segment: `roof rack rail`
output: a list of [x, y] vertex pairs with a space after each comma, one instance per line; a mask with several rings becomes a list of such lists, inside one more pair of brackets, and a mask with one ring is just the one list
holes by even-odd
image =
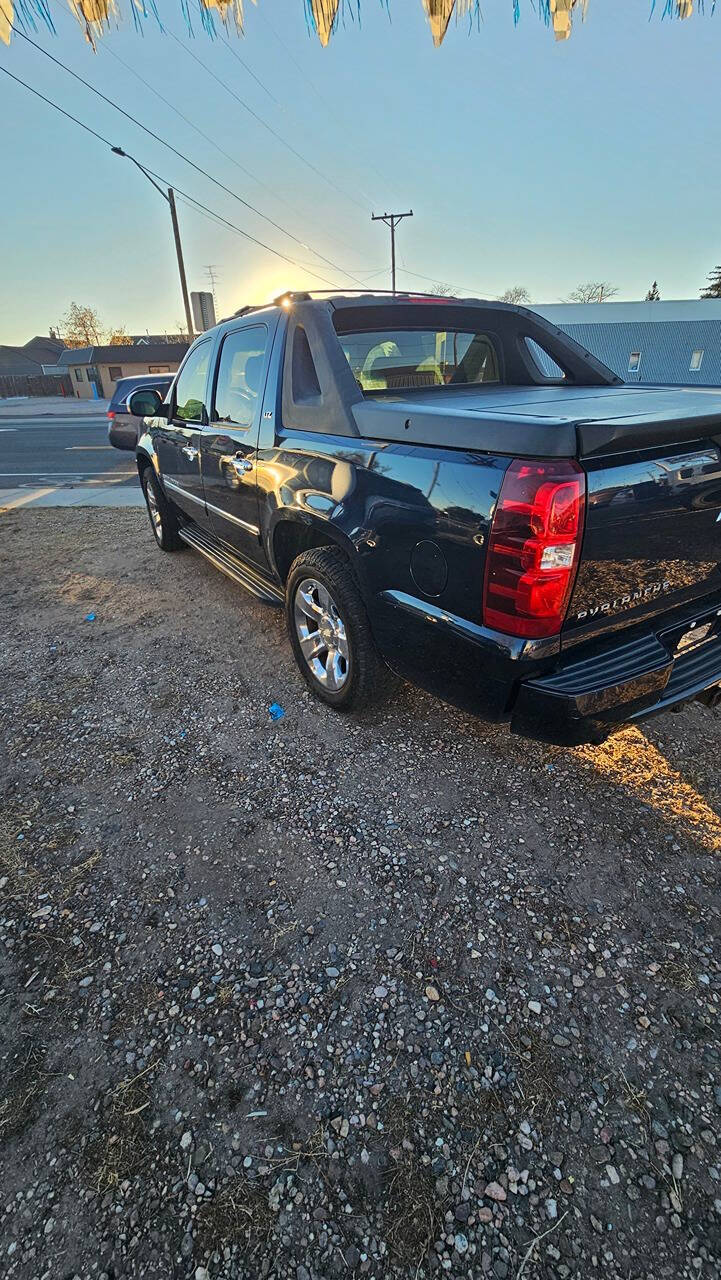
[[487, 303], [492, 300], [469, 297], [463, 298], [456, 295], [438, 294], [414, 290], [354, 289], [329, 288], [298, 291], [287, 290], [268, 302], [243, 306], [226, 319], [237, 318], [275, 306], [287, 306], [294, 302], [312, 301], [314, 298], [379, 297], [404, 301], [421, 298], [434, 301], [440, 304], [451, 302], [462, 303]]

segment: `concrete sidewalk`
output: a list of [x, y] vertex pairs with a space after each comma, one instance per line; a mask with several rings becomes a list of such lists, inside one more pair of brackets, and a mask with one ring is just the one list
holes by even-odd
[[139, 484], [135, 483], [113, 484], [95, 484], [91, 482], [73, 487], [46, 486], [33, 488], [28, 487], [0, 490], [0, 514], [22, 507], [74, 507], [85, 506], [118, 508], [143, 507], [145, 503]]
[[0, 398], [0, 422], [5, 418], [72, 418], [101, 417], [105, 415], [110, 401], [98, 399], [83, 400], [66, 397], [56, 396], [54, 397]]

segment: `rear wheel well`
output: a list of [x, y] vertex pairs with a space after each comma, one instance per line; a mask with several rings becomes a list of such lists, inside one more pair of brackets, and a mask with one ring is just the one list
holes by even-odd
[[143, 473], [147, 467], [151, 466], [151, 460], [144, 454], [136, 455], [136, 462], [139, 478], [142, 480]]
[[286, 520], [279, 523], [273, 534], [273, 555], [277, 571], [284, 585], [292, 563], [301, 552], [324, 546], [337, 546], [335, 540], [316, 527], [298, 522]]

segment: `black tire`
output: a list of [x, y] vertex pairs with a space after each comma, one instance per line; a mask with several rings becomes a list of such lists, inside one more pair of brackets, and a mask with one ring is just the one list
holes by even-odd
[[144, 469], [141, 476], [141, 483], [146, 501], [146, 505], [151, 526], [157, 545], [162, 551], [169, 552], [175, 551], [182, 545], [178, 533], [178, 519], [162, 491], [154, 474], [152, 466], [148, 465]]
[[[338, 710], [361, 710], [386, 693], [390, 674], [374, 643], [364, 603], [346, 556], [336, 547], [323, 547], [302, 552], [292, 563], [286, 583], [286, 618], [290, 640], [298, 667], [313, 693], [321, 700]], [[299, 589], [310, 581], [326, 592], [336, 613], [326, 610], [325, 616], [332, 619], [327, 624], [318, 616], [316, 641], [313, 632], [304, 639], [320, 646], [317, 664], [325, 666], [324, 654], [336, 654], [338, 661], [335, 668], [331, 657], [331, 679], [342, 679], [341, 687], [333, 688], [315, 673], [303, 650], [299, 626], [296, 620], [296, 607], [313, 628], [315, 617], [304, 612], [309, 606], [304, 602], [310, 598], [317, 603], [320, 598], [318, 592], [305, 592], [302, 597]], [[333, 635], [334, 650], [322, 645], [323, 635]], [[341, 656], [341, 646], [347, 650], [347, 658]]]

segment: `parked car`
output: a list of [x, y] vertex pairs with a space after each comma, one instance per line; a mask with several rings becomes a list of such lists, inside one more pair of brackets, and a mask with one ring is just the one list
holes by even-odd
[[335, 296], [324, 299], [288, 294], [281, 305], [243, 311], [195, 340], [164, 403], [159, 390], [137, 390], [130, 395], [129, 412], [146, 416], [137, 444], [137, 465], [156, 542], [167, 553], [187, 543], [255, 596], [285, 608], [290, 642], [299, 668], [315, 695], [337, 709], [357, 708], [380, 693], [385, 665], [445, 699], [536, 739], [566, 744], [600, 740], [614, 729], [695, 697], [714, 704], [721, 689], [721, 397], [717, 391], [628, 385], [550, 323], [523, 307], [420, 296]]
[[130, 394], [137, 389], [150, 389], [157, 390], [163, 398], [172, 384], [174, 374], [165, 375], [142, 375], [122, 378], [118, 379], [107, 412], [109, 422], [108, 435], [110, 443], [120, 450], [135, 451], [137, 444], [138, 430], [140, 419], [128, 410], [127, 401]]

